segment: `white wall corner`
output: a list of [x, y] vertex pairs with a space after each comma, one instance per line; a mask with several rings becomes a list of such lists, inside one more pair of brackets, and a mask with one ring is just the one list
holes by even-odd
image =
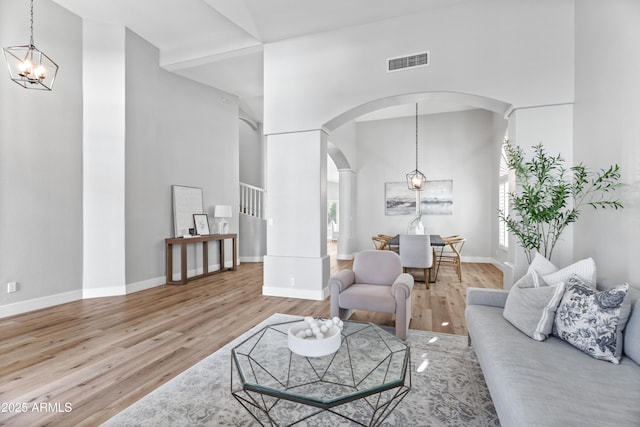
[[266, 255], [264, 261], [264, 272], [263, 295], [318, 300], [322, 300], [326, 298], [329, 292], [328, 287], [328, 280], [330, 269], [330, 258], [326, 256], [316, 258], [276, 256]]

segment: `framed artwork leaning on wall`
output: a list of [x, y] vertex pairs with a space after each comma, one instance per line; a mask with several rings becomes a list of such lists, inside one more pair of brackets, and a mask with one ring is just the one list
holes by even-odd
[[196, 234], [201, 235], [209, 235], [210, 233], [208, 218], [207, 214], [195, 214], [193, 215], [196, 232]]

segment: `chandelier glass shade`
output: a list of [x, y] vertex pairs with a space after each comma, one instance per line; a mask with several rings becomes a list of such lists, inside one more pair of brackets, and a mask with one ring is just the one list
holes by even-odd
[[27, 45], [7, 47], [2, 49], [6, 60], [11, 80], [23, 87], [27, 89], [46, 90], [51, 91], [56, 78], [58, 70], [58, 65], [49, 57], [43, 52], [36, 48], [33, 39], [33, 0], [31, 0], [31, 30], [30, 43]]
[[418, 165], [418, 105], [416, 102], [416, 126], [415, 124], [416, 132], [416, 169], [406, 174], [407, 185], [409, 190], [417, 191], [421, 191], [424, 187], [426, 182], [426, 176], [419, 170]]
[[422, 190], [426, 181], [426, 176], [417, 169], [406, 175], [408, 187], [409, 189], [414, 191], [418, 191]]

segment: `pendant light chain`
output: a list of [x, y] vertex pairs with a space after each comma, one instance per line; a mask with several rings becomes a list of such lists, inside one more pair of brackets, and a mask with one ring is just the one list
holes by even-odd
[[416, 131], [416, 170], [418, 170], [418, 103], [416, 103], [416, 127], [415, 125]]
[[31, 4], [30, 21], [30, 46], [34, 46], [33, 28], [34, 18], [34, 14], [33, 10], [34, 10], [33, 0], [31, 0]]
[[415, 144], [415, 169], [406, 175], [408, 189], [415, 191], [421, 191], [426, 183], [426, 178], [424, 174], [418, 169], [419, 163], [419, 132], [418, 103], [416, 103], [415, 128], [416, 137]]

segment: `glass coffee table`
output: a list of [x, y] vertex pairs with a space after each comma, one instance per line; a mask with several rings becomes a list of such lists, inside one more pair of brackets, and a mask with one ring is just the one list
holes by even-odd
[[231, 376], [231, 391], [236, 400], [262, 425], [291, 425], [306, 421], [315, 425], [334, 426], [347, 420], [357, 425], [370, 426], [380, 425], [409, 392], [411, 387], [410, 358], [409, 346], [390, 333], [371, 323], [345, 321], [342, 333], [342, 344], [336, 353], [320, 357], [304, 357], [291, 352], [288, 347], [288, 328], [303, 319], [266, 326], [232, 349]]

